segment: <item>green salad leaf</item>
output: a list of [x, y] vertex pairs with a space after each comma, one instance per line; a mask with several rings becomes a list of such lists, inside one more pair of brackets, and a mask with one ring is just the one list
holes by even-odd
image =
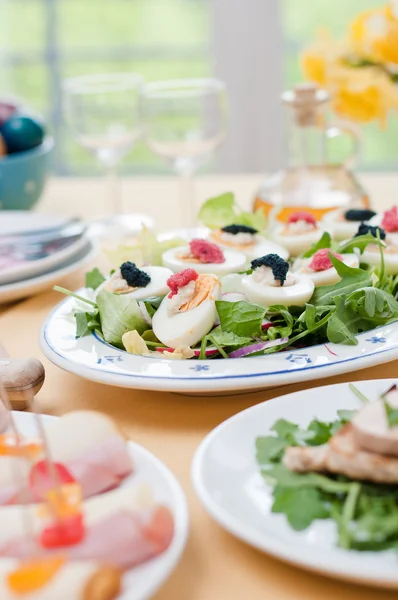
[[76, 325], [76, 339], [87, 335], [93, 331], [101, 328], [98, 310], [91, 312], [79, 312], [75, 313]]
[[[301, 473], [290, 471], [283, 463], [284, 452], [288, 446], [296, 446], [319, 445], [327, 443], [337, 430], [351, 420], [356, 411], [350, 410], [339, 410], [335, 421], [325, 422], [315, 419], [310, 422], [306, 428], [301, 428], [297, 424], [279, 418], [270, 430], [275, 434], [257, 438], [255, 442], [256, 456], [260, 472], [266, 484], [272, 487], [273, 501], [271, 510], [275, 513], [284, 514], [291, 527], [297, 531], [306, 530], [315, 520], [329, 518], [336, 522], [339, 547], [361, 551], [379, 551], [398, 548], [398, 485], [381, 484], [357, 481], [341, 475], [312, 472]], [[386, 405], [386, 410], [393, 423], [398, 425], [398, 411]], [[353, 385], [349, 387], [363, 401], [368, 401]]]
[[314, 243], [311, 247], [307, 252], [303, 253], [303, 258], [309, 258], [313, 256], [318, 250], [326, 248], [331, 248], [332, 243], [330, 234], [328, 232], [324, 232], [318, 242]]
[[261, 334], [261, 325], [265, 315], [266, 309], [255, 304], [244, 301], [232, 302], [220, 300], [215, 302], [220, 321], [220, 328], [225, 332], [233, 333], [242, 337], [253, 337]]
[[272, 506], [272, 512], [285, 514], [289, 523], [295, 530], [300, 531], [305, 529], [316, 519], [327, 519], [330, 515], [330, 509], [316, 487], [305, 487], [292, 489], [288, 489], [277, 486], [274, 492], [274, 502]]
[[368, 233], [369, 234], [362, 235], [343, 242], [337, 245], [336, 250], [339, 254], [346, 253], [352, 253], [357, 248], [360, 252], [362, 254], [366, 247], [370, 244], [374, 244], [378, 245], [383, 248], [387, 246], [381, 239], [375, 238], [372, 234]]
[[372, 282], [371, 276], [369, 272], [359, 268], [352, 268], [345, 264], [330, 253], [329, 254], [330, 259], [341, 278], [341, 281], [335, 284], [320, 287], [316, 288], [314, 293], [311, 299], [311, 303], [316, 306], [321, 306], [334, 304], [334, 298], [341, 295], [348, 294], [366, 286], [370, 286]]
[[386, 399], [383, 399], [388, 425], [390, 428], [398, 425], [398, 409], [393, 407], [388, 403]]
[[263, 211], [259, 210], [253, 213], [242, 211], [235, 202], [235, 198], [233, 192], [228, 192], [215, 197], [211, 198], [204, 203], [199, 211], [198, 220], [211, 229], [218, 229], [233, 224], [239, 224], [251, 226], [260, 232], [264, 230], [266, 226], [266, 219]]
[[98, 308], [101, 320], [102, 333], [105, 341], [123, 349], [122, 338], [123, 334], [129, 331], [136, 330], [140, 335], [146, 330], [150, 327], [144, 320], [136, 300], [126, 295], [120, 294], [115, 294], [102, 290], [97, 296], [97, 300]]
[[157, 265], [162, 266], [162, 256], [165, 251], [172, 248], [186, 245], [186, 240], [176, 236], [165, 240], [159, 240], [156, 234], [145, 227], [129, 244], [122, 244], [113, 249], [105, 248], [103, 250], [104, 254], [115, 268], [119, 268], [125, 262], [130, 261], [134, 263], [139, 267], [146, 265], [156, 266]]
[[105, 281], [105, 278], [98, 268], [95, 268], [85, 274], [85, 287], [88, 288], [95, 290]]

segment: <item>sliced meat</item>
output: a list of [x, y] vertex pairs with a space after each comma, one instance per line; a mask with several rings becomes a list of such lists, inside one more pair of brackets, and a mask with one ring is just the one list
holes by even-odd
[[[78, 544], [63, 548], [56, 549], [73, 561], [93, 560], [125, 569], [129, 569], [154, 557], [166, 550], [172, 541], [174, 533], [174, 523], [172, 515], [169, 509], [163, 506], [158, 506], [140, 512], [124, 510], [116, 512], [88, 527], [84, 540]], [[0, 548], [0, 556], [10, 558], [27, 558], [38, 553], [45, 556], [55, 551], [38, 548], [35, 542], [24, 535], [10, 540]]]
[[289, 470], [297, 472], [318, 472], [327, 470], [327, 463], [326, 461], [329, 448], [327, 444], [319, 446], [297, 447], [289, 447], [286, 449], [283, 461], [285, 465]]
[[[353, 429], [353, 433], [356, 442], [362, 449], [378, 453], [394, 456], [398, 456], [398, 426], [390, 427], [387, 420], [386, 411], [383, 398], [372, 403], [366, 404], [355, 416], [352, 421]], [[393, 409], [398, 409], [398, 391], [392, 391], [387, 394], [385, 399]]]
[[358, 446], [353, 431], [352, 424], [347, 424], [336, 433], [326, 445], [315, 447], [287, 447], [283, 461], [288, 469], [298, 472], [328, 472], [345, 475], [353, 479], [372, 481], [378, 483], [387, 483], [391, 484], [398, 483], [398, 458], [361, 450]]

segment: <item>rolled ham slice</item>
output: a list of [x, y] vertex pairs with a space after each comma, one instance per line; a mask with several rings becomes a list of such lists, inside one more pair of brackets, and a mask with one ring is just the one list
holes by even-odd
[[[56, 421], [45, 425], [47, 440], [50, 448], [53, 461], [64, 465], [81, 485], [84, 499], [89, 497], [117, 488], [126, 477], [132, 473], [133, 466], [126, 442], [112, 421], [104, 415], [91, 411], [78, 411], [67, 414]], [[28, 503], [38, 501], [25, 486], [32, 465], [28, 460], [21, 458], [0, 456], [0, 505]]]
[[[83, 507], [86, 530], [86, 536], [79, 544], [57, 550], [67, 555], [70, 560], [94, 560], [124, 569], [129, 569], [150, 559], [164, 552], [172, 541], [174, 533], [173, 516], [168, 508], [160, 505], [141, 506], [140, 494], [129, 487], [106, 494], [85, 502]], [[0, 510], [0, 557], [26, 558], [37, 552], [44, 556], [52, 552], [38, 546], [33, 540], [26, 537], [19, 507], [7, 507]], [[36, 507], [27, 508], [30, 513], [29, 517], [36, 535], [40, 532], [43, 522], [38, 518]]]
[[103, 566], [93, 561], [77, 562], [68, 562], [60, 568], [46, 584], [34, 591], [17, 595], [9, 586], [7, 580], [9, 573], [18, 567], [18, 561], [11, 559], [1, 559], [0, 564], [0, 600], [15, 600], [19, 598], [26, 600], [115, 600], [121, 591], [121, 581], [122, 575], [121, 571], [113, 567]]

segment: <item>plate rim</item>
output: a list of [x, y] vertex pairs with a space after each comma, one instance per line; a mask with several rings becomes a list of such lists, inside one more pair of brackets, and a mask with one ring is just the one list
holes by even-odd
[[[138, 452], [141, 456], [153, 463], [169, 485], [174, 504], [174, 515], [175, 531], [172, 543], [166, 552], [168, 553], [169, 564], [158, 577], [155, 582], [149, 579], [142, 594], [132, 597], [132, 600], [146, 600], [154, 595], [171, 575], [179, 563], [186, 547], [190, 529], [190, 519], [187, 498], [184, 490], [180, 482], [177, 477], [169, 467], [156, 455], [141, 444], [130, 439], [127, 439], [127, 444], [134, 452]], [[28, 412], [12, 411], [12, 413], [22, 420], [28, 420], [33, 414]], [[127, 588], [121, 591], [123, 600], [130, 600], [130, 590]], [[59, 419], [61, 416], [42, 414], [40, 416], [49, 421]]]
[[[47, 331], [60, 308], [68, 302], [72, 302], [71, 298], [65, 298], [48, 313], [39, 333], [39, 342], [42, 352], [52, 363], [66, 371], [95, 382], [122, 387], [136, 389], [159, 390], [173, 392], [192, 392], [192, 381], [200, 387], [198, 391], [208, 392], [233, 391], [237, 389], [247, 391], [288, 385], [298, 382], [331, 377], [371, 367], [398, 359], [398, 344], [392, 348], [377, 348], [365, 355], [360, 354], [342, 359], [336, 362], [306, 366], [290, 370], [281, 369], [277, 371], [253, 373], [209, 376], [204, 377], [192, 375], [182, 377], [161, 375], [157, 376], [135, 373], [119, 373], [107, 368], [96, 368], [92, 366], [72, 362], [51, 345], [47, 336]], [[368, 335], [387, 326], [380, 326], [366, 332], [361, 333], [357, 337]], [[93, 336], [93, 344], [109, 345]], [[347, 369], [346, 364], [355, 363], [355, 369]], [[398, 320], [389, 324], [388, 327], [394, 326], [398, 329]], [[195, 361], [195, 363], [207, 365], [209, 361]], [[158, 360], [151, 357], [137, 357], [141, 359]], [[284, 377], [282, 383], [277, 381], [280, 377]], [[318, 347], [312, 346], [300, 350]], [[247, 361], [251, 359], [236, 359]], [[85, 288], [79, 288], [78, 292]]]
[[[206, 435], [197, 448], [191, 463], [191, 483], [197, 498], [208, 515], [212, 519], [227, 532], [246, 544], [253, 547], [267, 555], [293, 566], [324, 576], [378, 588], [398, 589], [398, 571], [395, 579], [378, 579], [363, 573], [351, 573], [347, 567], [343, 572], [341, 566], [328, 564], [328, 560], [319, 555], [316, 561], [310, 562], [299, 551], [293, 556], [292, 548], [287, 541], [276, 539], [269, 533], [262, 533], [264, 543], [255, 538], [255, 532], [252, 527], [246, 526], [246, 532], [242, 531], [242, 522], [233, 515], [230, 515], [224, 507], [216, 503], [208, 492], [202, 477], [202, 470], [204, 466], [204, 457], [211, 444], [220, 432], [228, 427], [232, 421], [236, 421], [249, 412], [261, 412], [264, 406], [273, 403], [278, 403], [282, 397], [285, 401], [299, 394], [304, 394], [310, 391], [315, 392], [324, 388], [335, 388], [347, 387], [350, 382], [342, 382], [333, 384], [318, 386], [280, 395], [240, 411], [222, 422]], [[397, 382], [398, 378], [381, 378], [383, 379], [362, 380], [355, 382], [364, 385], [385, 382], [386, 386]]]

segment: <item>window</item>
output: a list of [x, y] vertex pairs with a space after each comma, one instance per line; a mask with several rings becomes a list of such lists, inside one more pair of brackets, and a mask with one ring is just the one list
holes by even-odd
[[[95, 160], [72, 139], [62, 121], [60, 82], [64, 78], [79, 74], [129, 70], [140, 72], [147, 80], [216, 75], [226, 80], [229, 90], [230, 120], [228, 141], [220, 151], [216, 169], [236, 172], [270, 170], [277, 168], [284, 160], [283, 112], [278, 102], [281, 90], [301, 80], [298, 62], [298, 53], [314, 36], [318, 27], [327, 25], [333, 35], [342, 36], [352, 18], [361, 11], [379, 4], [374, 0], [250, 0], [0, 0], [0, 89], [19, 96], [46, 118], [57, 140], [54, 168], [58, 174], [86, 174], [100, 172]], [[398, 115], [392, 115], [387, 130], [380, 130], [375, 123], [362, 128], [363, 144], [361, 167], [368, 169], [390, 169], [397, 166]], [[158, 158], [141, 143], [123, 160], [122, 171], [135, 173], [169, 172]]]

